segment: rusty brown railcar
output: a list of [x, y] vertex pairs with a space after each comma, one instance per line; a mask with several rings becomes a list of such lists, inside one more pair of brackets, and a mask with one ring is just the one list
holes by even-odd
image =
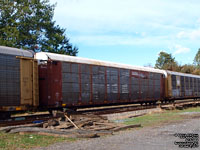
[[156, 69], [143, 67], [137, 67], [129, 65], [125, 65], [82, 58], [70, 56], [49, 53], [41, 52], [36, 54], [36, 59], [40, 60], [39, 68], [40, 96], [40, 102], [41, 106], [46, 107], [79, 107], [117, 104], [130, 103], [134, 103], [155, 102], [163, 99], [165, 90], [164, 91], [165, 79], [166, 75], [164, 71]]
[[2, 46], [0, 46], [0, 112], [19, 111], [23, 110], [27, 110], [33, 107], [37, 107], [39, 105], [38, 74], [38, 65], [36, 60], [34, 60], [34, 54], [32, 51], [22, 50], [19, 49]]

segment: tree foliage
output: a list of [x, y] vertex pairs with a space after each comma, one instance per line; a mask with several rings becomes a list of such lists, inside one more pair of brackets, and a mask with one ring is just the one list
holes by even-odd
[[200, 47], [194, 59], [194, 65], [196, 65], [199, 69], [200, 67]]
[[186, 64], [182, 66], [180, 66], [180, 72], [185, 73], [190, 73], [190, 74], [194, 72], [195, 70], [195, 66], [191, 64]]
[[199, 49], [194, 59], [194, 64], [190, 64], [180, 65], [175, 61], [175, 57], [172, 57], [172, 55], [165, 52], [161, 52], [160, 51], [159, 56], [156, 62], [155, 67], [155, 68], [160, 69], [175, 71], [185, 73], [200, 75], [200, 49]]
[[53, 21], [54, 9], [56, 5], [51, 5], [48, 0], [5, 0], [0, 2], [0, 45], [26, 49], [31, 49], [35, 51], [45, 51], [49, 52], [66, 54], [71, 55], [77, 55], [78, 51], [78, 47], [73, 47], [71, 43], [69, 43], [69, 39], [66, 37], [65, 32], [66, 30], [62, 28]]
[[178, 69], [178, 66], [177, 62], [176, 62], [174, 57], [172, 57], [172, 54], [169, 54], [165, 52], [161, 51], [159, 54], [159, 56], [156, 62], [155, 67], [155, 68], [160, 69], [175, 71], [178, 71], [179, 67]]

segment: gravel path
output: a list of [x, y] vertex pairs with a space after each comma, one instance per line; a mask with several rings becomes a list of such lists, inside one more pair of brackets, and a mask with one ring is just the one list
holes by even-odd
[[[192, 133], [199, 134], [200, 136], [200, 117], [195, 118], [191, 119], [186, 119], [180, 122], [175, 123], [162, 126], [143, 128], [144, 129], [134, 130], [124, 131], [112, 136], [97, 138], [96, 139], [82, 140], [76, 142], [72, 142], [58, 143], [50, 146], [46, 148], [41, 148], [39, 149], [56, 150], [65, 150], [63, 149], [70, 150], [182, 150], [178, 146], [174, 144], [175, 141], [179, 142], [184, 140], [181, 140], [177, 137], [174, 136], [174, 134], [179, 133]], [[199, 148], [194, 148], [199, 150], [200, 150], [200, 146]]]

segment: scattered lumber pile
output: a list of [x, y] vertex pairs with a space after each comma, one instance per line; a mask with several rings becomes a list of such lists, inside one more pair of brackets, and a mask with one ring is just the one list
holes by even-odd
[[136, 125], [131, 125], [127, 126], [122, 124], [110, 122], [106, 117], [104, 117], [97, 115], [89, 114], [91, 115], [77, 114], [73, 114], [57, 113], [58, 118], [54, 119], [51, 119], [42, 123], [36, 124], [23, 125], [19, 126], [6, 127], [0, 128], [0, 131], [3, 131], [9, 133], [18, 133], [22, 134], [27, 133], [34, 133], [42, 135], [47, 135], [63, 137], [78, 138], [90, 138], [99, 137], [103, 135], [111, 135], [115, 132], [131, 128], [141, 127], [141, 125], [140, 124]]

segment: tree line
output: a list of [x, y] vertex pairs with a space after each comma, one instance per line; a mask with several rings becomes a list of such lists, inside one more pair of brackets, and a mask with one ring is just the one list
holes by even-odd
[[157, 60], [156, 61], [155, 68], [157, 69], [161, 69], [173, 71], [185, 73], [195, 74], [196, 75], [200, 75], [200, 48], [197, 52], [197, 53], [193, 61], [193, 64], [186, 64], [182, 65], [178, 64], [178, 63], [175, 59], [175, 57], [171, 56], [173, 55], [166, 52], [161, 51], [159, 54], [159, 56]]
[[57, 26], [55, 21], [53, 21], [54, 11], [56, 4], [50, 4], [49, 0], [4, 0], [0, 2], [0, 45], [5, 46], [14, 47], [22, 49], [30, 49], [36, 52], [41, 51], [56, 53], [71, 55], [75, 56], [78, 52], [78, 48], [70, 43], [68, 38], [65, 33], [67, 29], [60, 27], [58, 24]]

